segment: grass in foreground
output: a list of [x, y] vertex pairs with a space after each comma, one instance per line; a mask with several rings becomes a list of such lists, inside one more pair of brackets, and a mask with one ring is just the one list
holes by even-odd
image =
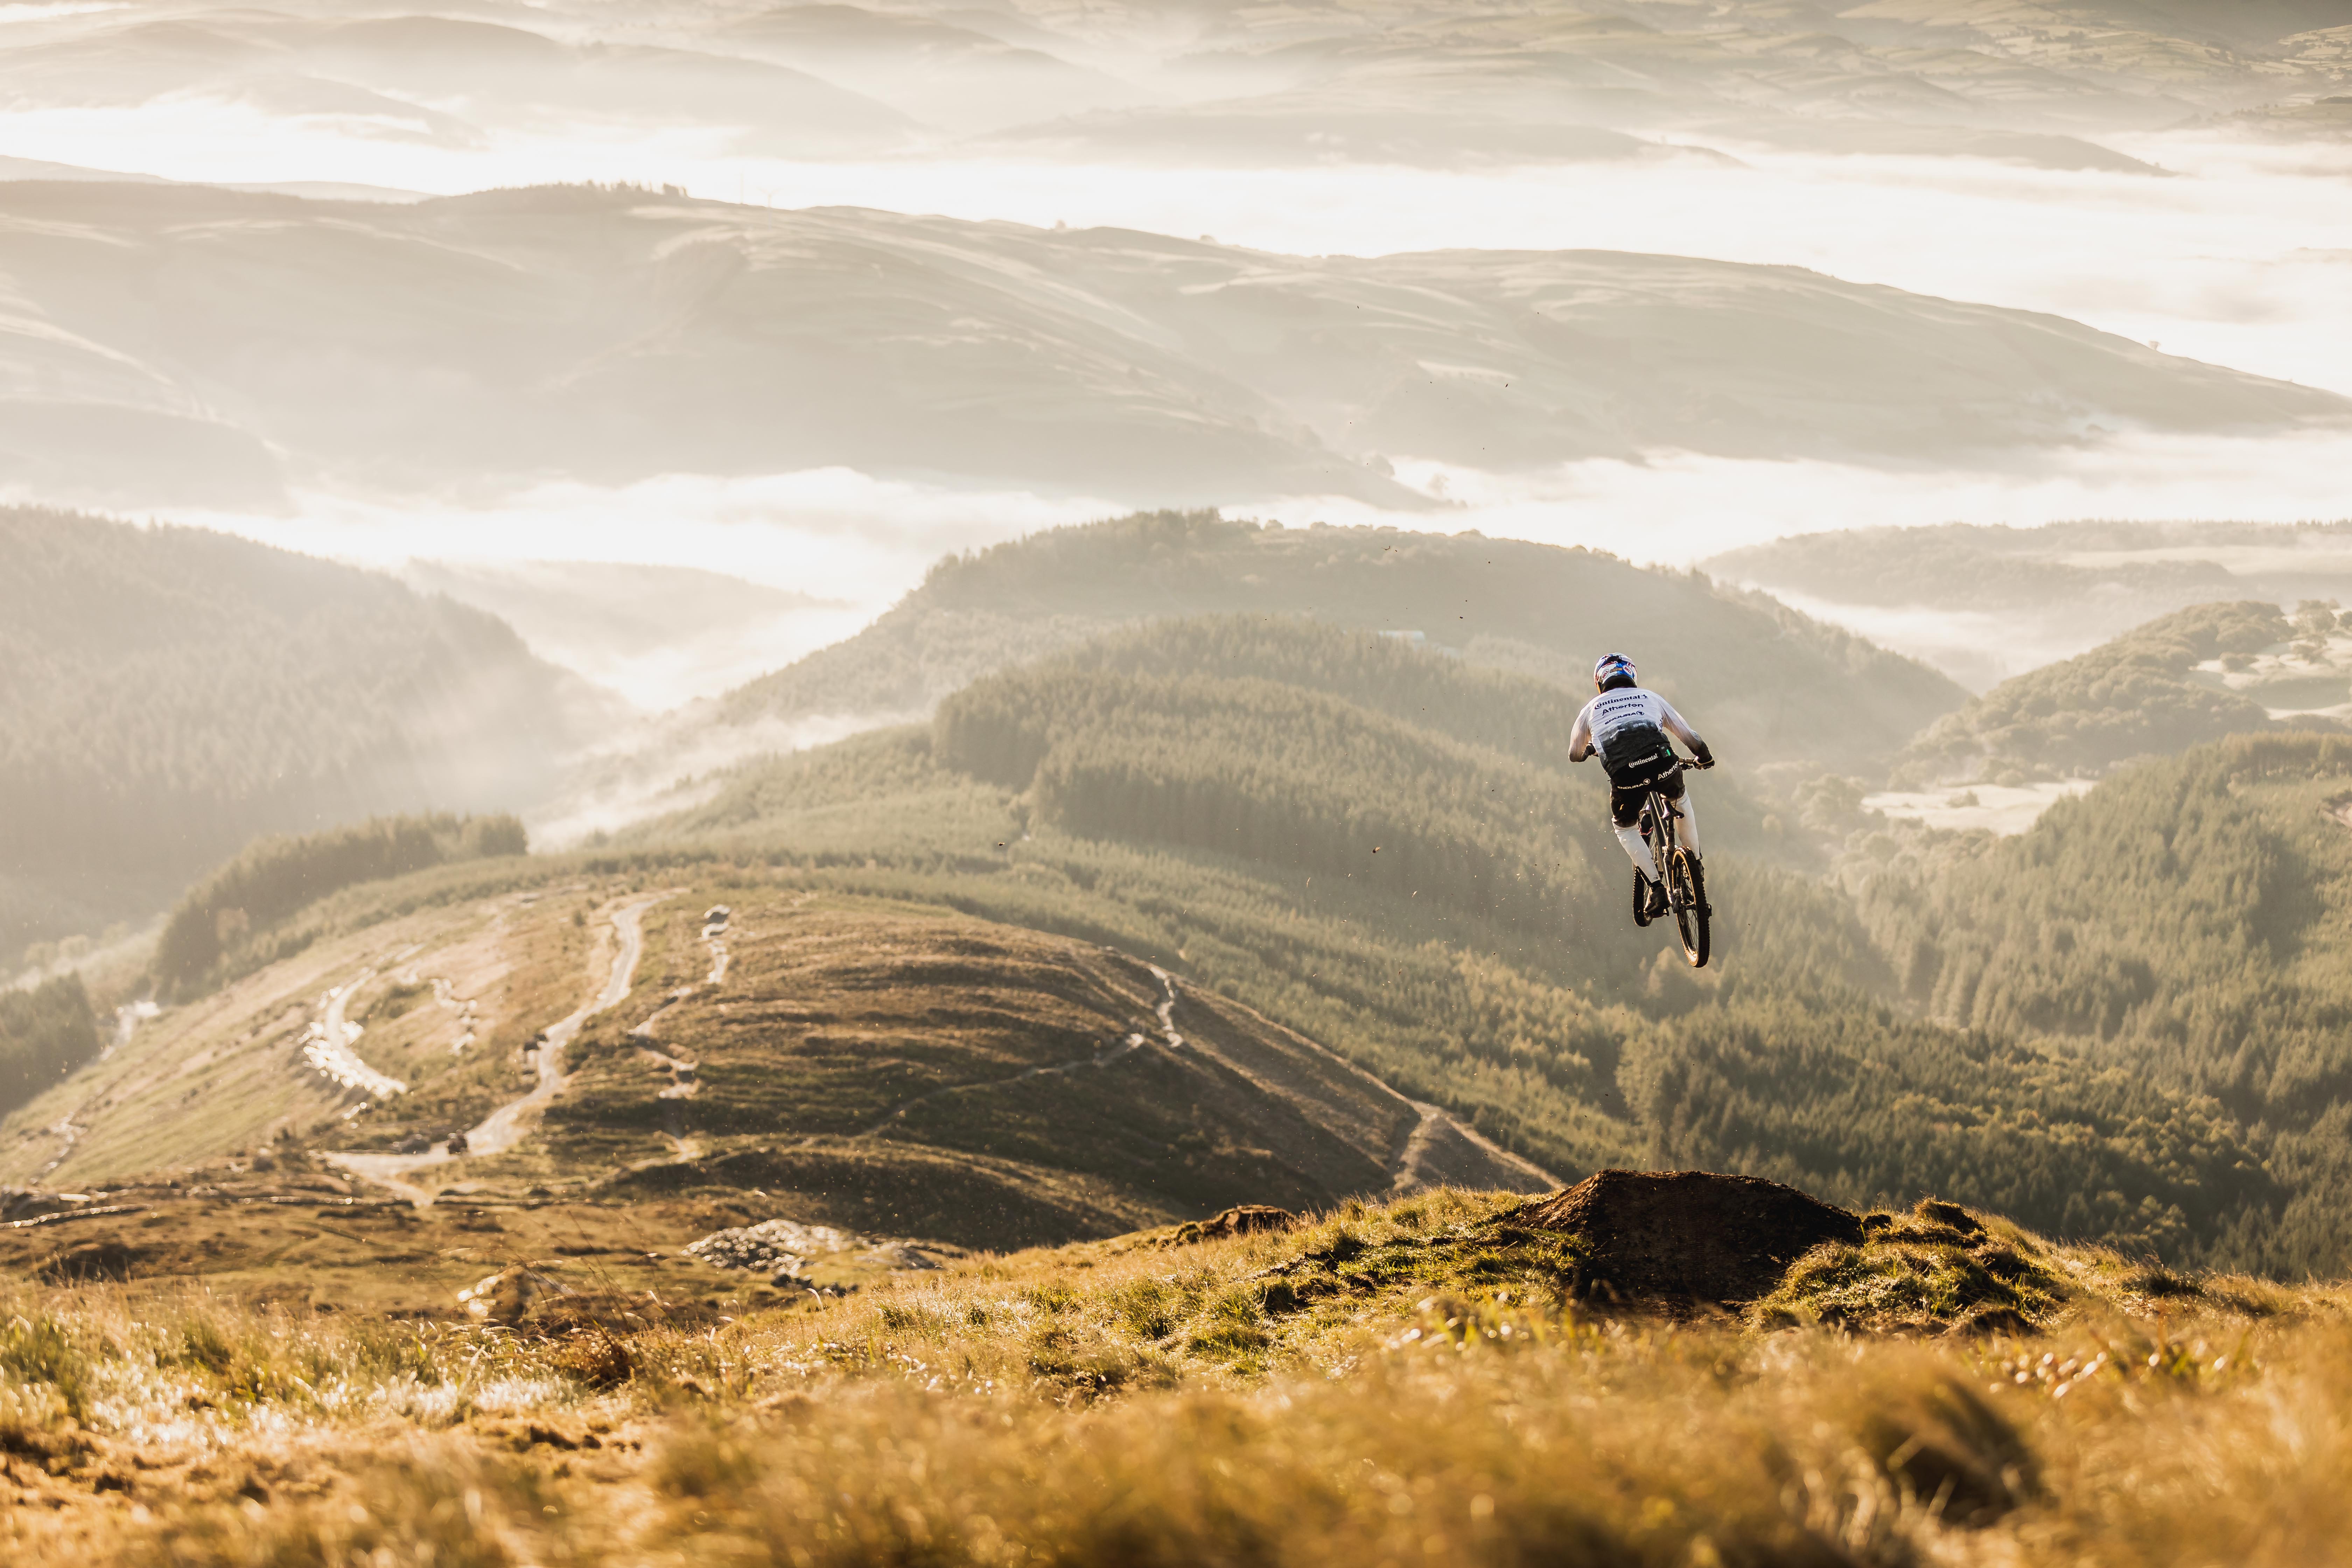
[[2004, 1230], [1979, 1215], [1887, 1216], [1857, 1252], [1875, 1279], [1912, 1258], [1924, 1301], [1973, 1247], [2032, 1248], [2053, 1290], [2034, 1331], [1927, 1336], [1927, 1315], [1821, 1326], [1856, 1268], [1823, 1248], [1746, 1322], [1614, 1321], [1584, 1315], [1560, 1294], [1574, 1242], [1519, 1232], [1505, 1197], [1439, 1192], [1386, 1207], [1349, 1206], [1294, 1231], [1178, 1246], [1172, 1231], [971, 1262], [886, 1282], [839, 1303], [699, 1328], [564, 1333], [271, 1314], [199, 1295], [133, 1302], [115, 1289], [23, 1292], [0, 1307], [0, 1546], [10, 1562], [348, 1565], [990, 1563], [1770, 1563], [2352, 1562], [2352, 1324], [2342, 1293], [2182, 1278]]

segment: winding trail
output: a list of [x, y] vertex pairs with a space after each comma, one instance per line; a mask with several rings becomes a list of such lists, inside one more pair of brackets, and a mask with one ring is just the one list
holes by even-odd
[[305, 1059], [323, 1074], [346, 1089], [358, 1089], [379, 1101], [406, 1093], [408, 1085], [370, 1067], [352, 1049], [362, 1028], [348, 1021], [346, 1015], [350, 1001], [377, 972], [371, 967], [344, 985], [326, 993], [324, 1016], [306, 1031], [302, 1050]]
[[[611, 918], [619, 942], [610, 973], [600, 993], [546, 1031], [537, 1055], [537, 1081], [529, 1092], [499, 1107], [465, 1135], [467, 1157], [504, 1152], [522, 1140], [534, 1115], [551, 1101], [569, 1079], [562, 1068], [562, 1053], [588, 1019], [619, 1004], [629, 994], [644, 949], [642, 918], [646, 910], [677, 894], [673, 892], [648, 896], [620, 907]], [[431, 1205], [435, 1194], [404, 1178], [413, 1173], [454, 1160], [445, 1144], [414, 1154], [359, 1152], [328, 1153], [322, 1158], [361, 1178], [386, 1187], [420, 1207]]]

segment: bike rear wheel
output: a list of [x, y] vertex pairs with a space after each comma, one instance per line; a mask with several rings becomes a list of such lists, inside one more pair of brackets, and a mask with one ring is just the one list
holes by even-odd
[[1703, 869], [1696, 856], [1678, 846], [1672, 850], [1667, 871], [1669, 896], [1684, 952], [1692, 968], [1705, 967], [1710, 956], [1709, 910], [1706, 898]]

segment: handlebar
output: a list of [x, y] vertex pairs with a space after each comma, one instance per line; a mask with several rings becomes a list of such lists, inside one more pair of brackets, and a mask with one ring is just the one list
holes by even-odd
[[1684, 764], [1685, 768], [1700, 771], [1706, 771], [1717, 765], [1716, 760], [1710, 757], [1705, 760], [1696, 758], [1686, 759]]

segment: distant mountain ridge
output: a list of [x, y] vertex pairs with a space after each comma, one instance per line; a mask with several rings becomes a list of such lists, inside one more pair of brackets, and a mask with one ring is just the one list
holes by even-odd
[[47, 495], [113, 504], [275, 505], [296, 482], [413, 493], [452, 482], [513, 488], [555, 477], [611, 485], [671, 473], [765, 474], [840, 466], [887, 478], [1023, 488], [1146, 505], [1220, 503], [1285, 495], [1345, 497], [1406, 510], [1436, 503], [1393, 478], [1393, 458], [1504, 470], [1660, 450], [1871, 464], [1992, 459], [2119, 430], [2271, 433], [2352, 419], [2352, 399], [2179, 358], [2055, 317], [1851, 284], [1803, 269], [1608, 252], [1437, 251], [1366, 258], [1290, 257], [1119, 229], [1051, 230], [851, 209], [778, 211], [640, 190], [541, 186], [407, 204], [328, 202], [171, 184], [0, 182], [0, 276], [13, 291], [0, 341], [0, 479]]

